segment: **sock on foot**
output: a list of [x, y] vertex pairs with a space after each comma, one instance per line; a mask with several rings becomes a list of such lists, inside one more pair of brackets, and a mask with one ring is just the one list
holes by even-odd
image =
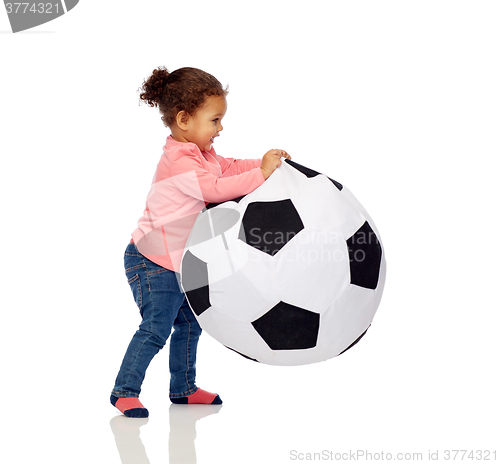
[[139, 418], [144, 418], [149, 416], [149, 412], [141, 403], [138, 398], [134, 397], [116, 397], [112, 395], [110, 399], [112, 405], [119, 409], [124, 415], [128, 417]]
[[195, 392], [189, 395], [183, 397], [177, 398], [170, 398], [171, 402], [175, 404], [222, 404], [222, 401], [218, 394], [209, 392], [208, 392], [199, 388]]

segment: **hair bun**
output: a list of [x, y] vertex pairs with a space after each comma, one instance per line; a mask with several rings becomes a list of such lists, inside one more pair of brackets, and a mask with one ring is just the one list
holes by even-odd
[[186, 67], [177, 69], [170, 73], [165, 67], [157, 67], [143, 84], [141, 88], [140, 101], [145, 101], [150, 107], [158, 107], [164, 125], [168, 128], [172, 128], [177, 115], [182, 111], [192, 116], [204, 103], [208, 97], [216, 96], [225, 97], [227, 92], [216, 78], [210, 74], [197, 68]]
[[158, 106], [165, 88], [167, 78], [170, 74], [166, 68], [161, 66], [154, 70], [151, 75], [147, 80], [144, 80], [143, 84], [139, 90], [143, 90], [140, 94], [140, 99], [146, 102], [150, 107]]

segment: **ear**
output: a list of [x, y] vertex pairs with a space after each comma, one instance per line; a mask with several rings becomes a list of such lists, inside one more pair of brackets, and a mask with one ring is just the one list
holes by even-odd
[[182, 110], [183, 111], [178, 112], [175, 119], [176, 123], [181, 130], [187, 130], [187, 124], [189, 119], [189, 115], [186, 111]]

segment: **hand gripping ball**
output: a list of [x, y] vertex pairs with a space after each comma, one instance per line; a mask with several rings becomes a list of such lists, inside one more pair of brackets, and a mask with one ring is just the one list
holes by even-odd
[[252, 360], [273, 365], [298, 365], [323, 361], [341, 354], [358, 342], [370, 326], [380, 301], [385, 281], [385, 257], [379, 233], [365, 209], [344, 186], [326, 176], [291, 161], [287, 160], [258, 188], [246, 196], [219, 204], [210, 204], [198, 215], [185, 248], [180, 271], [182, 287], [202, 329], [227, 347]]

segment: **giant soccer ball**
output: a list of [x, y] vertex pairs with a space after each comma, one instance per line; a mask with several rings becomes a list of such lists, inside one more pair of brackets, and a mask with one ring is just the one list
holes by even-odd
[[380, 236], [370, 216], [347, 188], [326, 176], [286, 159], [264, 184], [246, 196], [219, 204], [209, 204], [198, 216], [185, 248], [180, 271], [181, 283], [189, 304], [202, 328], [225, 346], [252, 360], [273, 365], [298, 365], [323, 361], [341, 354], [358, 342], [370, 326], [380, 301], [385, 281], [385, 258]]

